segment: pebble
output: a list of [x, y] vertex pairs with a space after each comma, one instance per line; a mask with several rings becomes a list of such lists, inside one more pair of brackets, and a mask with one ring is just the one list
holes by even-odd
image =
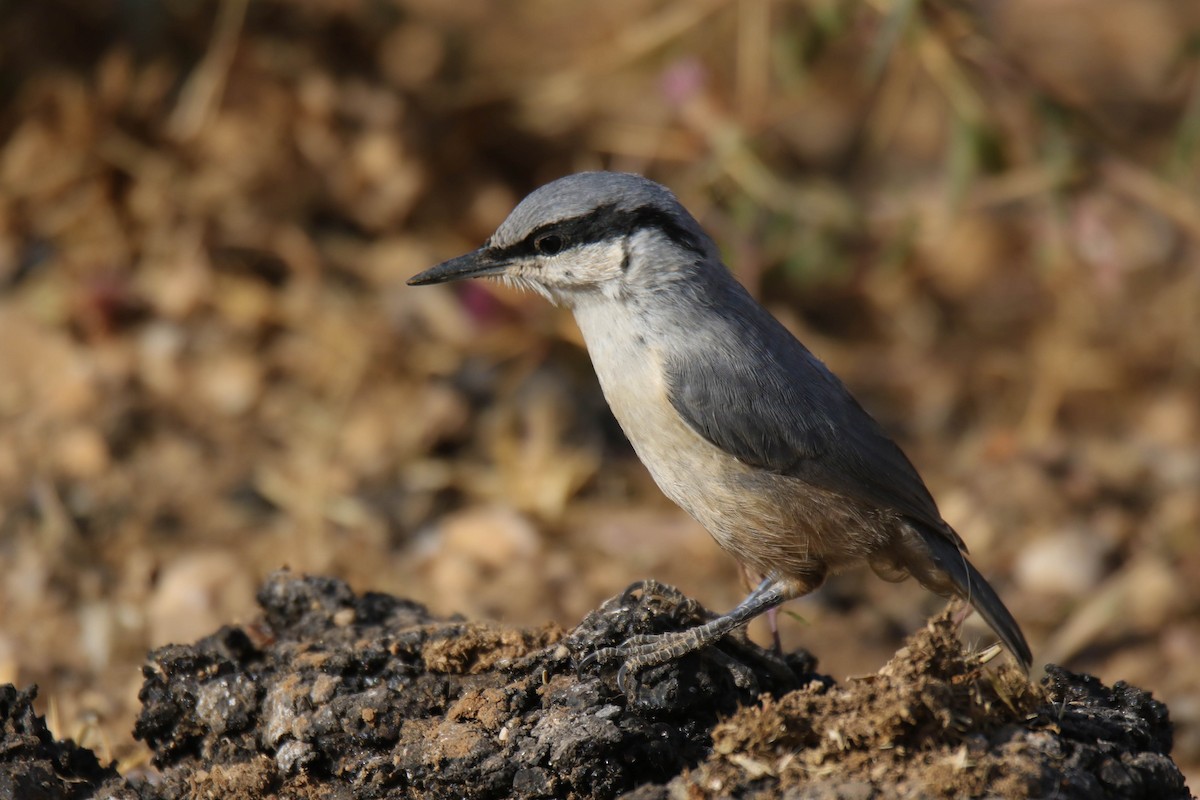
[[79, 425], [70, 428], [59, 435], [55, 444], [55, 454], [58, 467], [66, 477], [78, 480], [96, 479], [110, 467], [110, 454], [108, 446], [103, 436], [93, 425]]
[[247, 356], [230, 354], [217, 357], [203, 367], [198, 377], [201, 393], [216, 411], [228, 416], [238, 416], [249, 410], [257, 400], [262, 390], [261, 370], [255, 360]]
[[1094, 588], [1104, 576], [1105, 568], [1104, 563], [1108, 545], [1101, 535], [1081, 529], [1073, 529], [1034, 539], [1025, 544], [1015, 564], [1015, 578], [1024, 590], [1047, 595], [1077, 597]]
[[214, 632], [224, 624], [251, 617], [254, 612], [254, 581], [244, 567], [240, 558], [231, 551], [192, 551], [165, 565], [148, 603], [148, 621], [151, 645], [159, 646], [175, 642], [190, 642]]

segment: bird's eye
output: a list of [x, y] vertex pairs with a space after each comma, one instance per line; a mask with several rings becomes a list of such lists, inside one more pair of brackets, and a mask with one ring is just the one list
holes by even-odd
[[534, 240], [534, 248], [537, 253], [543, 255], [552, 256], [561, 252], [564, 246], [564, 241], [561, 235], [555, 234], [545, 234]]

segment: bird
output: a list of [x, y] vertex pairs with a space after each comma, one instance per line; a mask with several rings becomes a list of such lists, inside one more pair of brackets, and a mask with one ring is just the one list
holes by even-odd
[[415, 286], [486, 277], [535, 293], [573, 312], [606, 400], [634, 450], [662, 492], [693, 517], [760, 583], [731, 611], [685, 630], [639, 636], [593, 653], [586, 661], [622, 662], [617, 682], [626, 695], [634, 691], [636, 674], [710, 645], [761, 614], [817, 589], [828, 576], [864, 564], [889, 581], [911, 577], [936, 594], [964, 598], [981, 615], [1026, 673], [1034, 660], [1020, 626], [991, 586], [968, 559], [965, 542], [945, 520], [914, 465], [834, 373], [748, 292], [723, 263], [716, 244], [668, 188], [640, 175], [598, 170], [567, 175], [535, 189], [519, 203], [480, 248], [430, 268], [407, 281]]

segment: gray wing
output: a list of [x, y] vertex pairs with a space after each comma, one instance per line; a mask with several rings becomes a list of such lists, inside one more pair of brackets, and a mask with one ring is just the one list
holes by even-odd
[[666, 362], [669, 401], [688, 424], [708, 441], [747, 464], [804, 481], [812, 485], [850, 497], [871, 507], [892, 510], [948, 536], [961, 547], [961, 540], [941, 518], [934, 501], [911, 462], [831, 372], [769, 314], [746, 296], [751, 306], [742, 306], [723, 331], [692, 337], [692, 345]]

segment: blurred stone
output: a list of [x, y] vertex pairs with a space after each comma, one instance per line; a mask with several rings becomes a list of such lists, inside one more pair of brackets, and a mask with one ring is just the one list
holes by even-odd
[[304, 112], [319, 117], [327, 117], [335, 111], [337, 98], [337, 85], [330, 75], [322, 71], [312, 70], [304, 74], [299, 80], [296, 93], [296, 98]]
[[131, 91], [134, 77], [134, 65], [131, 52], [127, 48], [116, 47], [102, 57], [96, 71], [96, 98], [99, 104], [110, 109], [118, 109], [126, 102]]
[[467, 210], [467, 218], [473, 235], [481, 241], [491, 235], [520, 199], [505, 185], [498, 183], [488, 183], [476, 190], [471, 198]]
[[376, 473], [387, 465], [406, 461], [427, 453], [436, 443], [461, 436], [470, 422], [470, 409], [461, 392], [448, 385], [437, 383], [428, 383], [408, 390], [387, 391], [382, 389], [368, 402], [359, 403], [347, 413], [339, 438], [340, 450], [356, 469], [367, 474]]
[[441, 68], [445, 52], [442, 34], [436, 28], [414, 23], [397, 27], [383, 39], [380, 45], [379, 58], [381, 72], [395, 85], [403, 89], [415, 89], [434, 77]]
[[411, 292], [410, 287], [402, 287], [404, 281], [435, 263], [438, 259], [433, 253], [429, 243], [411, 236], [382, 236], [363, 248], [362, 253], [356, 253], [353, 258], [363, 272], [377, 286], [383, 289], [392, 289], [407, 294]]
[[973, 555], [987, 554], [998, 546], [1003, 536], [994, 517], [972, 492], [960, 487], [952, 487], [936, 493], [937, 502], [943, 518], [967, 541]]
[[501, 614], [510, 619], [536, 618], [545, 606], [540, 534], [528, 520], [511, 509], [502, 507], [483, 507], [464, 510], [447, 516], [440, 521], [423, 550], [424, 569], [439, 607], [447, 611], [496, 615]]
[[182, 319], [199, 309], [212, 291], [212, 282], [207, 261], [198, 253], [181, 253], [168, 264], [157, 265], [157, 269], [152, 268], [145, 270], [139, 286], [157, 313], [171, 319]]
[[1021, 548], [1014, 567], [1015, 579], [1023, 590], [1044, 595], [1078, 597], [1094, 588], [1103, 576], [1108, 544], [1100, 536], [1085, 530], [1073, 529], [1029, 541]]
[[1002, 221], [989, 213], [959, 214], [938, 224], [923, 226], [920, 244], [923, 263], [931, 272], [939, 292], [963, 300], [995, 278], [994, 265], [1008, 258], [1013, 245], [1012, 232], [1002, 225]]
[[512, 565], [515, 561], [532, 557], [540, 550], [540, 537], [535, 527], [523, 516], [508, 508], [500, 507], [486, 507], [466, 510], [445, 517], [440, 523], [438, 532], [442, 553], [451, 558], [467, 558], [491, 568], [504, 568]]
[[0, 184], [17, 189], [26, 196], [35, 195], [45, 196], [61, 192], [77, 177], [81, 154], [76, 151], [55, 151], [63, 145], [52, 130], [41, 119], [29, 118], [8, 133], [6, 143], [0, 154]]
[[101, 395], [96, 382], [96, 367], [63, 331], [39, 324], [20, 311], [5, 308], [0, 315], [0, 386], [0, 413], [11, 415], [31, 410], [48, 419], [80, 416], [92, 410], [99, 404]]
[[1200, 423], [1200, 407], [1194, 394], [1184, 391], [1165, 391], [1148, 398], [1148, 403], [1141, 413], [1138, 428], [1139, 436], [1161, 446], [1178, 447], [1195, 440]]
[[398, 170], [403, 160], [403, 156], [398, 139], [389, 132], [381, 131], [368, 131], [356, 142], [352, 150], [352, 166], [361, 172], [362, 176], [371, 179], [378, 180]]
[[389, 129], [366, 131], [351, 145], [349, 169], [338, 173], [337, 190], [358, 220], [372, 229], [384, 231], [400, 225], [407, 216], [424, 185], [424, 169], [404, 151], [402, 139]]
[[1139, 557], [1123, 566], [1085, 596], [1085, 601], [1078, 606], [1064, 624], [1053, 636], [1039, 658], [1050, 663], [1064, 663], [1087, 647], [1100, 641], [1114, 641], [1131, 632], [1143, 630], [1159, 630], [1187, 601], [1187, 595], [1176, 572], [1159, 558], [1148, 554]]
[[367, 80], [362, 77], [354, 77], [340, 81], [337, 96], [339, 112], [361, 124], [362, 128], [384, 131], [395, 130], [403, 117], [405, 103], [404, 96], [375, 80]]
[[254, 610], [255, 579], [247, 570], [242, 559], [232, 551], [193, 551], [181, 555], [163, 567], [155, 587], [148, 600], [147, 613], [151, 646], [160, 646], [175, 642], [187, 642], [212, 633], [223, 625], [248, 617]]
[[1054, 0], [1007, 0], [998, 3], [993, 0], [982, 4], [988, 31], [1007, 52], [1021, 55], [1023, 67], [1065, 101], [1085, 107], [1106, 107], [1112, 123], [1136, 124], [1138, 103], [1163, 102], [1171, 93], [1184, 91], [1183, 82], [1171, 80], [1190, 32], [1183, 9], [1192, 4], [1169, 0]]
[[854, 141], [854, 129], [862, 113], [863, 93], [852, 78], [838, 85], [822, 81], [806, 81], [790, 112], [777, 126], [776, 133], [785, 139], [788, 145], [808, 160], [820, 164], [831, 164], [843, 156]]
[[171, 322], [157, 321], [144, 326], [138, 338], [139, 376], [152, 391], [165, 396], [174, 395], [178, 390], [182, 380], [181, 357], [186, 341], [186, 331], [180, 326]]
[[271, 287], [256, 279], [241, 276], [221, 275], [214, 282], [208, 298], [217, 306], [220, 316], [235, 329], [254, 331], [259, 329], [272, 318], [275, 312], [277, 298]]
[[172, 192], [183, 178], [182, 167], [167, 154], [157, 151], [139, 151], [131, 155], [131, 160], [135, 160], [138, 179], [130, 187], [124, 201], [124, 207], [133, 220], [146, 225], [164, 225], [168, 218], [176, 209], [178, 199], [172, 196]]
[[552, 370], [541, 370], [522, 382], [515, 396], [507, 402], [494, 404], [482, 414], [479, 424], [491, 465], [469, 476], [469, 490], [478, 496], [496, 502], [505, 502], [545, 520], [555, 521], [561, 518], [571, 498], [597, 472], [599, 454], [596, 447], [573, 442], [573, 414], [569, 411], [576, 402], [571, 395], [571, 387], [561, 374]]
[[203, 396], [219, 413], [229, 416], [240, 415], [249, 410], [257, 400], [262, 390], [261, 370], [252, 356], [230, 352], [217, 356], [200, 366], [198, 377], [200, 390]]
[[71, 428], [59, 435], [55, 444], [56, 461], [60, 469], [70, 479], [85, 480], [97, 477], [110, 466], [110, 457], [107, 444], [103, 436], [94, 426], [79, 425]]

